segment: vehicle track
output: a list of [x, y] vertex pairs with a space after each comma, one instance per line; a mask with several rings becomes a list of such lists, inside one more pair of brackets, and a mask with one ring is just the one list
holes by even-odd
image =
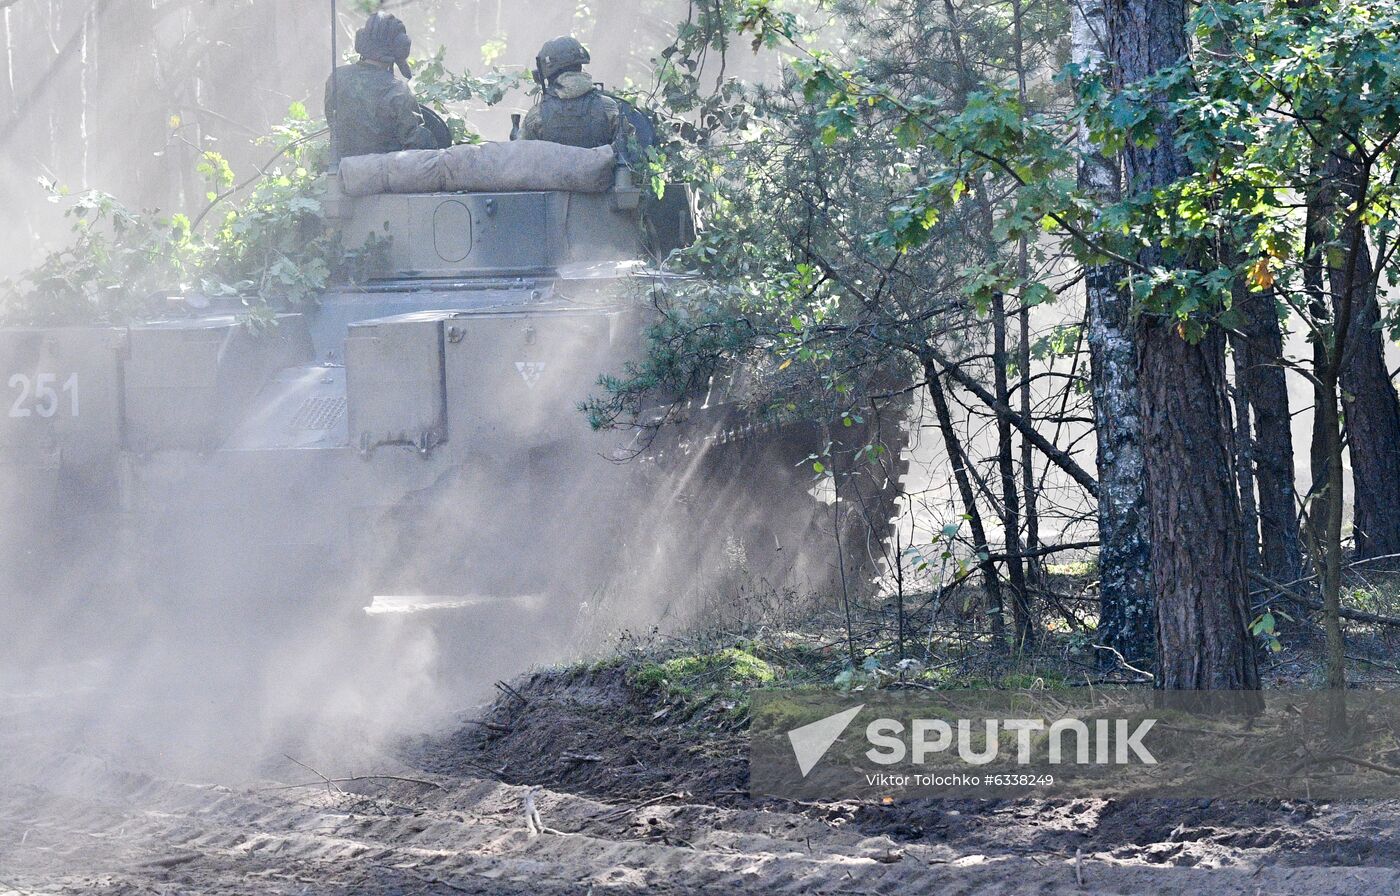
[[291, 765], [284, 778], [229, 786], [180, 782], [137, 771], [97, 755], [73, 752], [5, 762], [0, 797], [0, 893], [318, 894], [541, 893], [878, 893], [1003, 894], [1084, 892], [1105, 894], [1324, 893], [1391, 893], [1400, 882], [1396, 868], [1259, 867], [1243, 864], [1215, 869], [1126, 862], [1098, 853], [1079, 864], [1085, 886], [1078, 888], [1075, 856], [1052, 852], [969, 853], [957, 841], [905, 844], [806, 814], [772, 809], [725, 809], [689, 800], [664, 805], [620, 806], [548, 789], [537, 792], [539, 810], [551, 833], [527, 835], [522, 806], [528, 789], [476, 778], [429, 775], [383, 761], [392, 773], [417, 780], [370, 779], [330, 785]]

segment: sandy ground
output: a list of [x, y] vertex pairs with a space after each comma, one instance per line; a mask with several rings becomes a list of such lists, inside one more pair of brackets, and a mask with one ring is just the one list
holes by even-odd
[[[262, 894], [594, 893], [937, 894], [1390, 894], [1400, 887], [1400, 806], [1214, 803], [1121, 805], [1100, 801], [798, 806], [755, 802], [732, 784], [743, 776], [740, 733], [715, 730], [713, 740], [694, 742], [705, 718], [670, 723], [626, 693], [617, 677], [605, 673], [565, 679], [541, 677], [519, 684], [529, 703], [506, 697], [479, 723], [409, 743], [346, 768], [318, 768], [326, 776], [394, 775], [330, 782], [284, 758], [270, 759], [257, 776], [211, 781], [176, 780], [98, 751], [38, 749], [37, 731], [0, 730], [0, 893]], [[532, 785], [546, 832], [532, 837], [526, 830], [524, 803]]]
[[[13, 893], [712, 893], [1057, 893], [1170, 894], [1389, 893], [1400, 883], [1397, 868], [1277, 864], [1274, 849], [1252, 849], [1198, 830], [1161, 843], [1142, 844], [1132, 858], [1091, 851], [1080, 861], [1063, 850], [1021, 848], [1010, 842], [978, 852], [952, 841], [905, 843], [887, 835], [867, 836], [856, 826], [778, 810], [723, 809], [690, 802], [648, 807], [617, 806], [548, 789], [537, 794], [543, 821], [559, 833], [526, 834], [522, 809], [524, 788], [470, 778], [432, 778], [438, 786], [389, 780], [278, 789], [272, 782], [234, 787], [176, 782], [115, 769], [98, 759], [74, 755], [56, 758], [47, 773], [65, 780], [64, 787], [6, 786], [0, 815], [0, 892]], [[1166, 864], [1207, 840], [1195, 867]], [[1020, 818], [1022, 827], [1063, 820]]]

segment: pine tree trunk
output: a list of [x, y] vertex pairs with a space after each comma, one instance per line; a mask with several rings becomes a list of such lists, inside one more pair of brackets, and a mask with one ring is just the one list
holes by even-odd
[[[1232, 401], [1235, 423], [1234, 437], [1235, 465], [1240, 501], [1244, 556], [1247, 571], [1253, 573], [1261, 572], [1259, 521], [1255, 492], [1255, 480], [1249, 391], [1246, 370], [1248, 364], [1246, 340], [1231, 338], [1229, 342], [1233, 373]], [[1244, 298], [1237, 294], [1236, 302]]]
[[[1351, 217], [1341, 207], [1354, 205], [1360, 192], [1358, 164], [1341, 149], [1334, 154], [1318, 176], [1319, 187], [1308, 201], [1308, 245], [1305, 250], [1305, 278], [1312, 297], [1313, 316], [1322, 321], [1348, 301], [1352, 322], [1345, 339], [1345, 353], [1340, 371], [1341, 398], [1355, 490], [1354, 533], [1356, 553], [1361, 559], [1400, 553], [1400, 402], [1385, 366], [1383, 335], [1375, 328], [1379, 319], [1374, 264], [1364, 233], [1352, 234], [1350, 229], [1361, 225], [1340, 220]], [[1327, 482], [1330, 460], [1323, 437], [1325, 404], [1331, 398], [1315, 386], [1312, 474], [1314, 484]], [[1343, 246], [1356, 245], [1355, 268], [1326, 266], [1322, 248], [1331, 240]], [[1329, 360], [1323, 346], [1314, 345], [1314, 369], [1323, 369]], [[1330, 307], [1323, 297], [1324, 287], [1330, 294]]]
[[1225, 399], [1224, 336], [1217, 328], [1194, 346], [1159, 321], [1142, 322], [1140, 359], [1148, 498], [1153, 544], [1153, 576], [1157, 619], [1158, 685], [1165, 689], [1257, 689], [1257, 668], [1247, 629], [1250, 615], [1241, 522], [1228, 435], [1228, 411]]
[[1295, 473], [1290, 408], [1285, 369], [1278, 363], [1283, 351], [1280, 324], [1272, 294], [1252, 293], [1244, 299], [1246, 343], [1243, 347], [1242, 379], [1254, 420], [1254, 445], [1253, 456], [1258, 497], [1261, 572], [1270, 580], [1280, 584], [1296, 583], [1302, 577], [1304, 568], [1295, 495]]
[[[1152, 542], [1152, 577], [1157, 624], [1157, 687], [1165, 689], [1256, 689], [1260, 681], [1248, 630], [1250, 610], [1224, 371], [1225, 335], [1216, 327], [1194, 345], [1183, 338], [1171, 319], [1143, 315], [1138, 326], [1138, 362], [1148, 509]], [[1135, 82], [1186, 57], [1185, 0], [1109, 0], [1106, 4], [1108, 56], [1123, 84]], [[1173, 117], [1163, 114], [1153, 147], [1129, 143], [1123, 155], [1127, 191], [1136, 195], [1174, 181], [1189, 172], [1189, 164], [1175, 143]], [[1148, 247], [1139, 254], [1144, 266], [1173, 263], [1161, 247]]]
[[[1150, 580], [1151, 549], [1148, 533], [1135, 334], [1131, 319], [1131, 300], [1122, 287], [1123, 267], [1113, 264], [1085, 269], [1086, 321], [1097, 447], [1100, 602], [1099, 640], [1133, 662], [1150, 660], [1154, 652], [1153, 613]], [[1099, 40], [1105, 29], [1103, 0], [1087, 0], [1073, 6], [1073, 59], [1086, 72], [1102, 66], [1104, 52]], [[1078, 176], [1079, 185], [1106, 204], [1117, 200], [1121, 190], [1118, 165], [1092, 152], [1086, 130], [1079, 135], [1082, 160]]]
[[[1347, 335], [1344, 362], [1341, 369], [1342, 402], [1354, 485], [1354, 540], [1357, 557], [1368, 558], [1400, 553], [1400, 403], [1385, 364], [1382, 334], [1375, 328], [1380, 319], [1370, 247], [1360, 239], [1352, 298], [1353, 322]], [[1334, 304], [1345, 287], [1342, 271], [1331, 271]], [[1344, 244], [1349, 242], [1345, 233], [1341, 237]]]
[[[1329, 241], [1327, 211], [1329, 200], [1319, 191], [1308, 198], [1305, 229], [1305, 242], [1303, 260], [1303, 278], [1308, 297], [1309, 316], [1320, 327], [1330, 318], [1331, 308], [1327, 295], [1325, 266], [1322, 247]], [[1316, 492], [1327, 480], [1327, 455], [1323, 437], [1324, 424], [1321, 418], [1323, 403], [1329, 399], [1320, 382], [1313, 382], [1313, 423], [1310, 436], [1309, 455], [1310, 493]], [[1314, 371], [1324, 370], [1327, 365], [1327, 346], [1320, 341], [1314, 333], [1309, 335]], [[1316, 546], [1310, 544], [1310, 549], [1315, 555], [1310, 558], [1315, 565], [1322, 564], [1322, 558], [1316, 555]], [[1317, 528], [1312, 518], [1304, 521], [1310, 532]]]

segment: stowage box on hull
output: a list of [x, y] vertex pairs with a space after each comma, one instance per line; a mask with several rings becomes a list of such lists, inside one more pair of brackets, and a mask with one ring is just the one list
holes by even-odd
[[427, 453], [442, 444], [451, 454], [516, 452], [564, 439], [591, 441], [578, 408], [595, 388], [599, 374], [617, 369], [629, 312], [609, 309], [483, 312], [459, 311], [426, 312], [365, 321], [352, 326], [346, 344], [350, 444], [365, 452], [386, 445], [409, 445]]
[[126, 447], [137, 454], [169, 450], [211, 451], [222, 447], [248, 408], [249, 403], [276, 370], [307, 362], [312, 351], [299, 315], [287, 315], [273, 328], [255, 331], [233, 316], [151, 323], [130, 329], [128, 358], [124, 366]]

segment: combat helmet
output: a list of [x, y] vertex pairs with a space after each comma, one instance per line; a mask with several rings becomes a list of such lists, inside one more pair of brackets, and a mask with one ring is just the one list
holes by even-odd
[[535, 80], [539, 83], [544, 84], [561, 72], [572, 67], [585, 65], [591, 61], [589, 53], [577, 39], [571, 36], [561, 36], [549, 41], [544, 44], [536, 58]]
[[362, 58], [384, 63], [395, 63], [405, 78], [411, 77], [411, 70], [407, 62], [411, 49], [411, 39], [403, 22], [391, 13], [375, 12], [357, 32], [355, 38], [355, 50]]

